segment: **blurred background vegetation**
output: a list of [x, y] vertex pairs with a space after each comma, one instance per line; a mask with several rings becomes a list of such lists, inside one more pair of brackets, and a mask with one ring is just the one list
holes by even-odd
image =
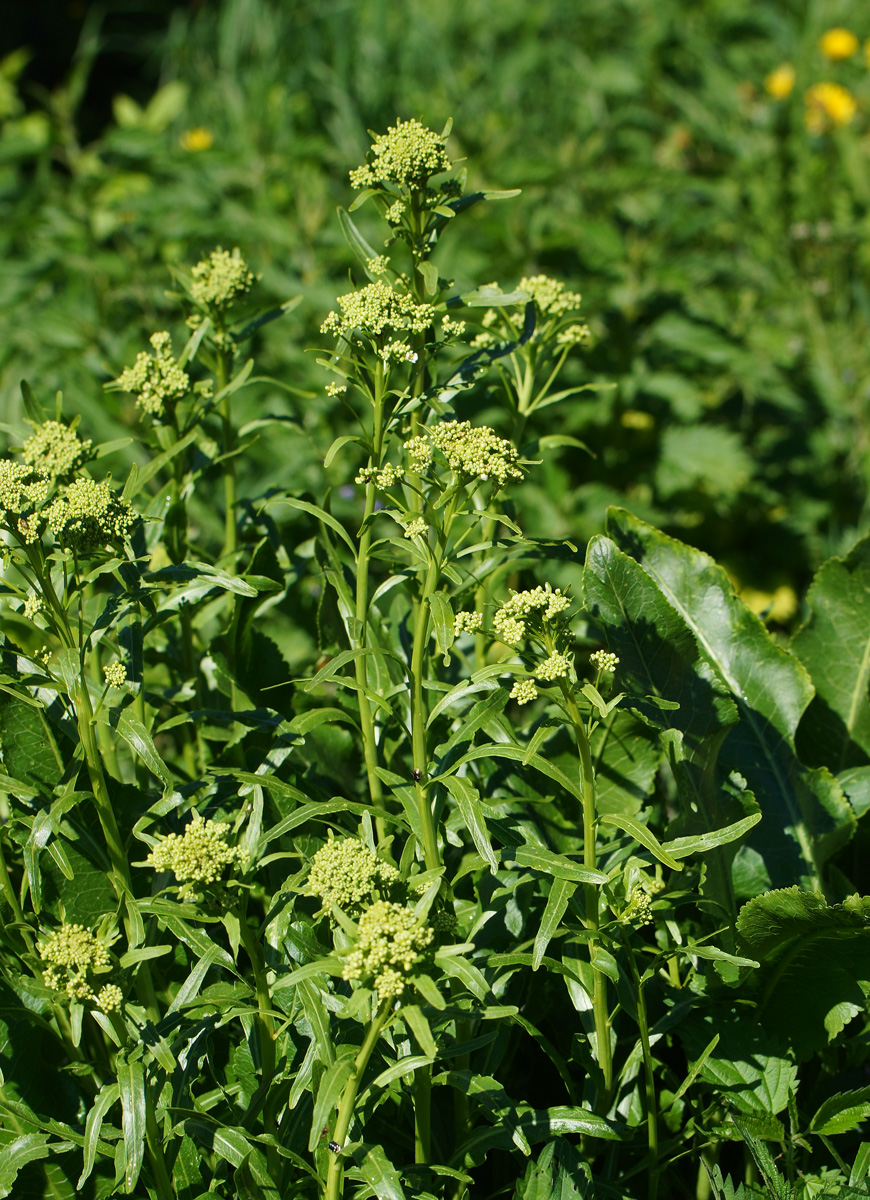
[[[870, 9], [852, 0], [442, 0], [253, 0], [34, 2], [5, 8], [0, 75], [0, 413], [12, 445], [21, 426], [20, 380], [26, 377], [45, 403], [62, 389], [66, 416], [81, 412], [87, 437], [120, 437], [138, 420], [131, 398], [102, 390], [160, 328], [185, 334], [171, 299], [171, 264], [189, 264], [216, 245], [237, 246], [261, 277], [256, 301], [261, 308], [302, 297], [291, 313], [261, 330], [255, 345], [260, 381], [238, 397], [242, 424], [269, 415], [281, 418], [240, 462], [241, 487], [253, 496], [273, 484], [323, 494], [322, 456], [348, 415], [323, 392], [328, 376], [316, 363], [319, 327], [354, 264], [334, 211], [352, 200], [347, 171], [363, 161], [372, 131], [412, 115], [438, 129], [453, 117], [452, 157], [467, 157], [471, 187], [522, 188], [515, 200], [475, 207], [444, 240], [439, 265], [460, 291], [496, 279], [508, 289], [523, 275], [547, 272], [582, 294], [593, 342], [570, 359], [566, 381], [613, 384], [540, 413], [528, 437], [558, 432], [582, 438], [595, 457], [566, 446], [537, 471], [518, 501], [527, 533], [584, 540], [602, 527], [605, 506], [616, 502], [723, 561], [750, 602], [784, 631], [800, 620], [799, 600], [814, 568], [868, 529], [867, 483], [870, 476], [870, 303], [867, 204], [870, 197]], [[462, 399], [461, 415], [504, 421], [484, 386]], [[330, 468], [336, 487], [353, 479], [346, 466]], [[359, 223], [372, 240], [383, 236], [363, 211]], [[850, 39], [819, 41], [831, 28], [848, 31]]]

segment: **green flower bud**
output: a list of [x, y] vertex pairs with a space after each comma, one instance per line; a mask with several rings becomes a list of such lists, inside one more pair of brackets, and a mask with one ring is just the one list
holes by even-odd
[[25, 463], [39, 474], [53, 478], [66, 476], [77, 470], [92, 457], [90, 452], [92, 444], [90, 439], [83, 442], [74, 430], [57, 421], [48, 421], [36, 427], [34, 434], [24, 442], [22, 453]]
[[137, 405], [152, 416], [160, 416], [167, 404], [173, 404], [191, 392], [190, 378], [173, 357], [171, 351], [171, 340], [168, 331], [152, 334], [150, 341], [155, 353], [140, 352], [133, 367], [125, 369], [115, 383], [121, 389], [135, 395]]
[[227, 846], [223, 838], [230, 827], [228, 823], [202, 819], [198, 813], [194, 813], [183, 834], [169, 834], [154, 847], [145, 862], [158, 871], [171, 871], [182, 886], [178, 894], [180, 899], [190, 899], [205, 887], [218, 881], [227, 867], [237, 863], [244, 865], [246, 855], [240, 848]]
[[424, 187], [431, 176], [451, 169], [452, 163], [446, 151], [444, 138], [415, 119], [399, 121], [384, 134], [377, 137], [371, 148], [367, 164], [350, 171], [351, 185], [356, 189], [372, 188], [392, 184], [418, 190]]
[[329, 839], [313, 856], [306, 889], [320, 898], [326, 908], [335, 905], [343, 909], [351, 909], [372, 896], [375, 889], [387, 887], [398, 879], [398, 871], [355, 838], [334, 839], [331, 835]]
[[127, 538], [137, 519], [129, 504], [113, 491], [105, 481], [99, 482], [86, 478], [75, 479], [52, 503], [46, 511], [48, 525], [62, 547], [74, 549], [80, 556], [89, 557], [107, 545], [121, 543]]
[[414, 968], [424, 959], [424, 953], [434, 938], [433, 929], [418, 922], [412, 910], [398, 904], [385, 901], [377, 901], [364, 912], [357, 923], [359, 932], [356, 947], [347, 958], [342, 977], [349, 981], [373, 978], [374, 985], [380, 999], [401, 997]]
[[[349, 337], [356, 331], [374, 338], [379, 338], [387, 332], [423, 334], [434, 321], [435, 310], [431, 304], [417, 302], [413, 297], [397, 291], [385, 281], [379, 279], [362, 288], [338, 297], [339, 312], [331, 311], [321, 326], [321, 332]], [[405, 342], [399, 341], [406, 359], [412, 352]], [[395, 341], [390, 341], [391, 357], [397, 354]]]
[[230, 253], [218, 247], [206, 259], [199, 262], [191, 269], [191, 293], [195, 301], [208, 309], [221, 314], [235, 302], [249, 292], [257, 278], [250, 270], [237, 248]]

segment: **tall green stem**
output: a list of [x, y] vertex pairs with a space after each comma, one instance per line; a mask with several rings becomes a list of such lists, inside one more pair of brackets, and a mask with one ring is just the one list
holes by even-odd
[[[220, 403], [222, 423], [222, 465], [224, 481], [225, 511], [225, 535], [223, 555], [229, 558], [235, 554], [237, 547], [237, 487], [235, 453], [235, 433], [232, 420], [232, 409], [231, 396], [225, 395]], [[229, 356], [225, 350], [218, 350], [216, 356], [216, 384], [219, 393], [227, 386], [229, 371]]]
[[414, 1072], [414, 1111], [415, 1133], [415, 1163], [426, 1164], [431, 1161], [431, 1091], [432, 1081], [431, 1066], [424, 1066]]
[[[332, 1133], [332, 1139], [339, 1147], [343, 1147], [350, 1125], [363, 1074], [380, 1036], [390, 1017], [392, 1001], [388, 998], [382, 1001], [367, 1032], [354, 1064], [340, 1101], [336, 1121]], [[325, 1200], [341, 1200], [343, 1179], [343, 1162], [339, 1151], [332, 1157], [329, 1166], [325, 1191]]]
[[648, 1180], [648, 1200], [656, 1200], [659, 1174], [658, 1153], [657, 1103], [655, 1085], [655, 1075], [651, 1052], [648, 1021], [642, 982], [633, 950], [627, 937], [623, 935], [623, 941], [635, 990], [638, 1025], [644, 1064], [645, 1084], [645, 1102], [647, 1122], [649, 1161]]
[[251, 964], [254, 977], [258, 1008], [257, 1026], [262, 1079], [264, 1084], [274, 1076], [276, 1062], [274, 1032], [274, 1023], [265, 964], [258, 945], [249, 926], [244, 912], [237, 914], [239, 922], [240, 938]]
[[416, 799], [423, 840], [424, 859], [427, 869], [435, 869], [441, 865], [432, 810], [426, 783], [427, 762], [426, 733], [427, 714], [423, 691], [423, 666], [430, 612], [428, 601], [435, 589], [439, 575], [438, 563], [433, 559], [429, 565], [422, 592], [417, 601], [413, 633], [412, 656], [409, 674], [412, 709], [412, 759], [416, 784]]
[[[604, 1094], [600, 1099], [601, 1108], [609, 1104], [613, 1079], [609, 1016], [607, 1004], [606, 979], [602, 972], [595, 968], [595, 950], [599, 925], [599, 898], [595, 884], [587, 883], [584, 887], [586, 926], [593, 935], [589, 942], [593, 974], [593, 1011], [599, 1062], [604, 1078]], [[571, 691], [563, 678], [559, 683], [574, 730], [579, 755], [584, 839], [584, 865], [591, 870], [596, 868], [596, 816], [594, 772], [590, 747], [584, 721]]]

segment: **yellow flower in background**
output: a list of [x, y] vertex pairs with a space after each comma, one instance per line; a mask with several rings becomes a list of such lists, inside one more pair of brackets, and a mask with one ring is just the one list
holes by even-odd
[[765, 77], [764, 86], [767, 93], [776, 99], [784, 99], [788, 97], [793, 89], [795, 81], [795, 69], [790, 63], [783, 63]]
[[208, 129], [203, 127], [194, 127], [183, 132], [180, 138], [180, 144], [183, 149], [190, 152], [196, 152], [209, 149], [213, 145], [214, 139], [212, 132]]
[[838, 127], [848, 125], [854, 117], [857, 110], [857, 103], [851, 92], [841, 85], [830, 82], [821, 82], [810, 87], [805, 94], [806, 111], [805, 116], [805, 124], [808, 131], [813, 134], [819, 134], [832, 126]]
[[826, 31], [819, 40], [819, 48], [828, 59], [835, 61], [851, 58], [858, 50], [859, 44], [857, 37], [850, 31], [841, 27], [835, 27]]

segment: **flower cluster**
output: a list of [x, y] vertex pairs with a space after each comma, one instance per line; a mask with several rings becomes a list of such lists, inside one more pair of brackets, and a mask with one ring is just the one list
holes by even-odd
[[493, 620], [493, 629], [497, 637], [506, 645], [514, 645], [520, 642], [526, 633], [526, 622], [531, 616], [545, 622], [551, 621], [570, 606], [570, 599], [562, 593], [560, 588], [553, 590], [549, 584], [529, 590], [513, 593], [510, 598], [497, 612]]
[[95, 1003], [104, 1013], [120, 1009], [124, 997], [118, 985], [106, 984], [97, 992], [93, 989], [93, 974], [106, 974], [112, 967], [107, 947], [88, 930], [77, 924], [64, 924], [45, 939], [38, 947], [39, 957], [48, 965], [44, 975], [46, 985], [54, 990], [65, 992], [68, 1000], [80, 1003], [86, 1001]]
[[[434, 309], [432, 305], [418, 302], [412, 297], [397, 291], [384, 280], [378, 279], [360, 289], [338, 297], [339, 312], [331, 311], [321, 326], [321, 332], [349, 337], [355, 330], [374, 338], [380, 338], [387, 332], [424, 333], [434, 320]], [[408, 347], [403, 343], [404, 357], [408, 357]]]
[[350, 981], [372, 978], [380, 999], [400, 997], [415, 966], [422, 961], [426, 950], [433, 940], [433, 929], [418, 922], [412, 910], [398, 904], [383, 900], [377, 901], [364, 911], [358, 922], [358, 940], [355, 948], [346, 960], [343, 972], [343, 979]]
[[453, 632], [454, 638], [458, 638], [462, 633], [477, 633], [482, 629], [483, 615], [478, 612], [460, 612], [455, 614]]
[[123, 687], [127, 679], [127, 666], [118, 660], [107, 665], [102, 669], [107, 686], [114, 688], [119, 688]]
[[170, 834], [153, 847], [145, 863], [158, 871], [171, 871], [178, 882], [183, 884], [178, 893], [181, 900], [192, 898], [204, 887], [219, 881], [225, 868], [235, 863], [245, 864], [245, 854], [240, 848], [227, 846], [223, 839], [230, 827], [228, 823], [204, 819], [196, 812], [182, 835]]
[[427, 523], [423, 518], [418, 516], [410, 520], [404, 530], [404, 538], [411, 539], [422, 536], [426, 533], [428, 527]]
[[405, 471], [404, 467], [387, 464], [383, 467], [379, 468], [365, 467], [360, 469], [355, 479], [356, 484], [366, 484], [373, 482], [376, 488], [380, 490], [388, 489], [397, 481], [404, 477]]
[[590, 664], [598, 671], [602, 673], [613, 673], [620, 661], [617, 655], [608, 651], [600, 650], [593, 653], [590, 657]]
[[569, 673], [570, 665], [568, 658], [562, 654], [554, 652], [534, 669], [537, 678], [548, 681], [566, 677]]
[[206, 259], [199, 262], [191, 269], [191, 294], [195, 302], [220, 316], [236, 301], [248, 293], [256, 279], [236, 247], [231, 253], [218, 247]]
[[39, 523], [34, 510], [48, 498], [49, 481], [29, 466], [4, 459], [0, 461], [0, 519], [20, 536], [24, 542], [31, 543], [37, 539], [39, 532]]
[[580, 308], [582, 298], [580, 294], [567, 290], [563, 283], [545, 275], [538, 275], [530, 277], [522, 277], [518, 287], [530, 295], [541, 314], [548, 316], [561, 316]]
[[375, 889], [387, 887], [398, 879], [398, 871], [355, 838], [334, 839], [330, 833], [330, 839], [313, 855], [306, 890], [320, 897], [325, 908], [334, 905], [343, 909], [352, 908], [371, 896]]
[[420, 189], [425, 187], [430, 177], [451, 169], [452, 163], [446, 151], [445, 138], [412, 118], [407, 121], [399, 121], [384, 134], [377, 137], [372, 145], [365, 164], [349, 172], [351, 184], [355, 189], [376, 188], [391, 184], [410, 189]]
[[40, 475], [52, 478], [67, 476], [85, 464], [91, 457], [91, 440], [82, 441], [74, 430], [58, 421], [50, 420], [37, 426], [33, 435], [25, 441], [22, 450], [23, 461]]
[[125, 369], [115, 382], [119, 388], [136, 396], [136, 403], [145, 412], [153, 416], [160, 416], [167, 404], [173, 404], [191, 391], [190, 377], [174, 359], [171, 349], [171, 339], [168, 332], [156, 332], [149, 338], [154, 354], [143, 351], [138, 354], [134, 366]]
[[73, 481], [52, 503], [46, 511], [48, 526], [63, 547], [75, 550], [79, 555], [87, 557], [109, 544], [123, 543], [137, 519], [129, 504], [113, 491], [105, 481], [98, 482], [87, 478], [80, 478]]
[[515, 682], [509, 694], [509, 698], [516, 700], [519, 705], [523, 705], [534, 700], [537, 696], [538, 692], [534, 682], [530, 679], [527, 679]]
[[407, 441], [404, 448], [411, 462], [412, 470], [418, 473], [424, 472], [431, 462], [433, 450], [439, 450], [453, 471], [470, 479], [494, 480], [498, 487], [503, 487], [509, 478], [522, 479], [523, 473], [518, 464], [518, 452], [508, 441], [497, 436], [491, 428], [486, 426], [474, 427], [468, 421], [449, 421], [438, 423], [426, 429], [423, 434]]
[[40, 613], [45, 611], [46, 606], [43, 597], [36, 592], [30, 591], [26, 597], [24, 602], [23, 609], [24, 616], [31, 621]]

